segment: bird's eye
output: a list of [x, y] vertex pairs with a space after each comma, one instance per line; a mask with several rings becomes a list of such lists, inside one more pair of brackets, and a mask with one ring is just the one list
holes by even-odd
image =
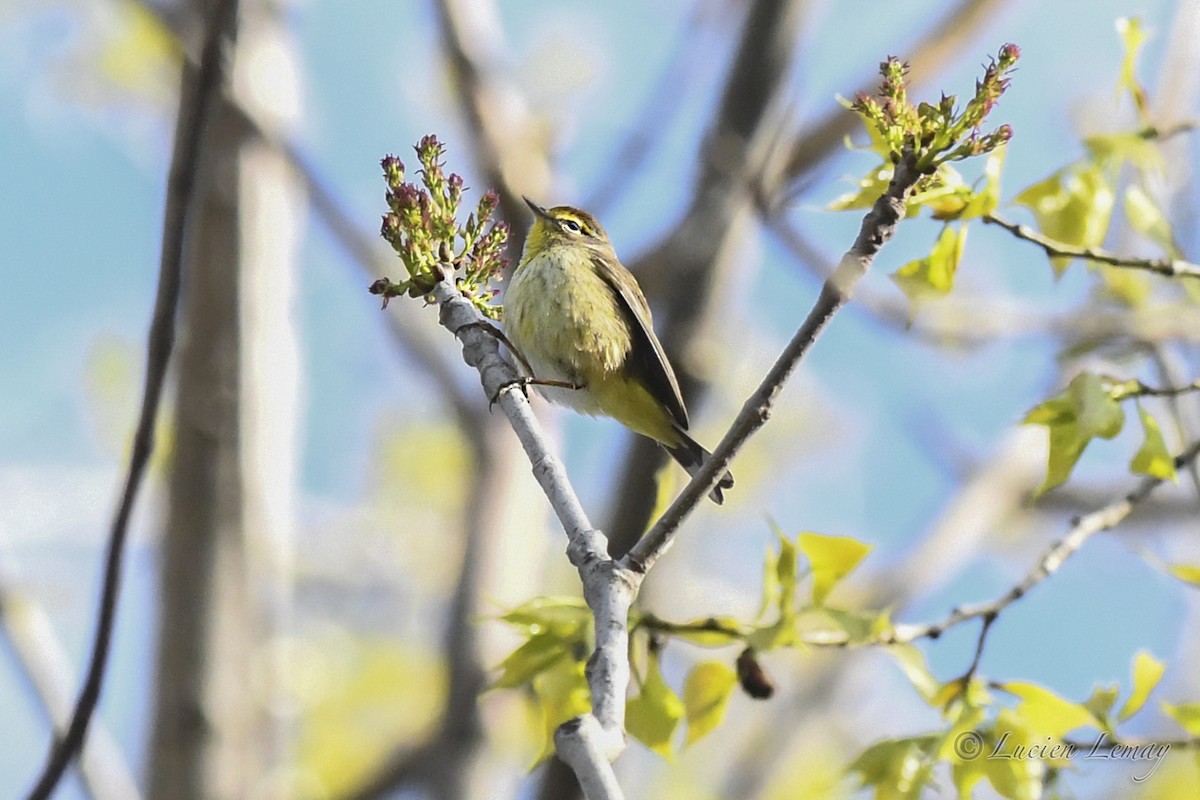
[[562, 224], [565, 229], [573, 233], [581, 233], [581, 226], [576, 220], [568, 218], [562, 220]]

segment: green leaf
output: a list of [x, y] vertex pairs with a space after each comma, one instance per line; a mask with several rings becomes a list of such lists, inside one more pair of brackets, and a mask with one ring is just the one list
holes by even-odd
[[1083, 704], [1093, 715], [1098, 720], [1107, 722], [1119, 693], [1119, 688], [1115, 683], [1106, 687], [1096, 686], [1089, 697]]
[[965, 246], [967, 227], [961, 226], [956, 230], [948, 225], [943, 228], [928, 257], [909, 262], [890, 276], [910, 300], [910, 317], [914, 314], [916, 304], [933, 297], [947, 295], [953, 288], [955, 275]]
[[795, 644], [797, 640], [797, 631], [794, 619], [780, 619], [769, 625], [763, 625], [754, 629], [746, 639], [746, 644], [757, 652], [767, 652]]
[[803, 642], [829, 643], [834, 641], [849, 644], [860, 644], [878, 641], [880, 631], [887, 623], [881, 623], [877, 612], [851, 612], [824, 606], [809, 606], [800, 612], [795, 625], [796, 637]]
[[628, 701], [626, 707], [627, 732], [651, 750], [668, 759], [673, 756], [671, 741], [679, 722], [684, 717], [684, 704], [676, 694], [666, 683], [661, 673], [658, 654], [651, 652], [645, 678], [638, 696]]
[[1095, 162], [1106, 167], [1116, 168], [1127, 162], [1132, 164], [1142, 173], [1162, 173], [1164, 164], [1161, 152], [1153, 141], [1136, 132], [1116, 132], [1118, 133], [1098, 134], [1086, 137], [1084, 143]]
[[536, 597], [502, 615], [500, 619], [513, 625], [529, 629], [534, 633], [546, 630], [555, 630], [565, 635], [578, 630], [581, 625], [591, 619], [591, 613], [582, 598], [565, 596], [563, 597]]
[[1200, 736], [1200, 702], [1187, 703], [1176, 705], [1163, 702], [1160, 706], [1164, 712], [1170, 716], [1189, 734], [1193, 736]]
[[[983, 746], [980, 750], [984, 757], [975, 759], [972, 763], [980, 769], [1000, 796], [1014, 800], [1040, 800], [1048, 766], [1064, 767], [1069, 763], [1066, 758], [1054, 758], [1041, 759], [1028, 757], [1032, 747], [1054, 746], [1043, 735], [1031, 730], [1023, 719], [1011, 709], [1004, 708], [998, 713], [992, 729], [987, 732]], [[1018, 757], [1017, 753], [1025, 753], [1026, 757]]]
[[586, 663], [572, 659], [562, 659], [550, 669], [543, 671], [534, 679], [532, 684], [543, 718], [544, 741], [542, 750], [537, 760], [538, 764], [554, 753], [554, 733], [562, 723], [591, 710], [590, 695], [584, 672]]
[[1145, 305], [1153, 290], [1150, 275], [1139, 271], [1121, 268], [1105, 264], [1098, 264], [1093, 267], [1101, 278], [1105, 295], [1130, 308], [1139, 308]]
[[1156, 420], [1138, 404], [1138, 411], [1144, 434], [1143, 444], [1134, 456], [1130, 464], [1130, 470], [1135, 473], [1166, 480], [1177, 481], [1174, 459], [1168, 450], [1163, 436]]
[[1049, 448], [1046, 478], [1036, 491], [1037, 496], [1067, 481], [1079, 458], [1090, 441], [1095, 436], [1110, 439], [1119, 434], [1124, 422], [1124, 412], [1105, 387], [1102, 379], [1093, 373], [1085, 372], [1074, 377], [1066, 391], [1038, 405], [1029, 412], [1024, 420], [1025, 424], [1041, 424], [1049, 428]]
[[918, 800], [922, 795], [922, 791], [930, 782], [934, 764], [933, 753], [941, 740], [937, 733], [909, 738], [885, 740], [872, 745], [861, 753], [847, 766], [846, 771], [858, 773], [861, 777], [861, 786], [876, 786], [875, 799], [880, 800]]
[[1200, 587], [1200, 567], [1192, 565], [1180, 564], [1175, 564], [1168, 567], [1169, 574], [1178, 579], [1196, 587]]
[[[777, 606], [779, 600], [780, 584], [778, 575], [779, 565], [779, 557], [772, 547], [768, 547], [764, 559], [762, 589], [760, 606], [755, 617], [755, 621], [761, 621], [769, 609]], [[771, 526], [781, 538], [783, 534], [772, 521]]]
[[1171, 225], [1156, 202], [1151, 198], [1141, 186], [1133, 184], [1126, 189], [1124, 203], [1126, 217], [1131, 227], [1162, 247], [1174, 257], [1178, 254]]
[[692, 669], [685, 682], [683, 699], [688, 727], [686, 744], [691, 745], [715, 729], [723, 719], [729, 699], [737, 681], [736, 673], [724, 664], [709, 661], [701, 663]]
[[827, 597], [838, 582], [852, 571], [874, 547], [849, 537], [829, 536], [808, 532], [799, 534], [798, 544], [810, 563], [813, 576], [813, 602], [817, 605], [823, 605]]
[[557, 633], [547, 632], [533, 635], [509, 655], [500, 665], [502, 672], [493, 685], [494, 688], [513, 688], [526, 684], [539, 674], [553, 666], [556, 662], [569, 655], [570, 649], [566, 640]]
[[1138, 712], [1143, 706], [1150, 694], [1157, 685], [1165, 671], [1165, 664], [1156, 660], [1146, 652], [1142, 651], [1136, 654], [1133, 665], [1133, 686], [1132, 693], [1127, 699], [1118, 715], [1118, 721], [1124, 721]]
[[989, 155], [985, 163], [984, 172], [985, 183], [982, 190], [974, 194], [959, 219], [966, 220], [991, 214], [995, 211], [999, 204], [1000, 196], [1000, 182], [1006, 154], [1006, 146], [1000, 146]]
[[1045, 688], [1029, 682], [1012, 682], [1001, 685], [1003, 690], [1022, 699], [1014, 711], [1015, 715], [1034, 735], [1060, 739], [1071, 731], [1081, 727], [1102, 727], [1088, 708], [1081, 704], [1068, 701]]
[[1145, 91], [1138, 81], [1136, 75], [1136, 68], [1138, 56], [1146, 38], [1139, 17], [1118, 18], [1116, 25], [1125, 49], [1122, 59], [1118, 89], [1128, 91], [1133, 101], [1140, 120], [1145, 121], [1148, 113], [1148, 102]]
[[1081, 435], [1089, 437], [1098, 436], [1107, 439], [1113, 438], [1120, 433], [1124, 423], [1124, 413], [1119, 403], [1115, 401], [1099, 376], [1088, 371], [1076, 376], [1069, 385], [1068, 390]]
[[794, 620], [796, 602], [795, 598], [797, 583], [797, 554], [795, 544], [780, 533], [777, 536], [780, 544], [780, 551], [777, 563], [777, 576], [780, 588], [779, 601], [779, 608], [781, 620]]
[[929, 669], [923, 652], [915, 646], [908, 644], [886, 647], [886, 652], [891, 655], [922, 698], [928, 703], [932, 703], [933, 699], [941, 689], [941, 684], [933, 675]]
[[908, 198], [906, 206], [906, 217], [916, 217], [922, 207], [929, 208], [934, 219], [945, 220], [958, 219], [973, 195], [971, 187], [966, 184], [960, 173], [950, 165], [944, 163], [939, 165], [929, 186], [913, 194]]
[[[1043, 181], [1028, 187], [1014, 198], [1014, 202], [1029, 207], [1033, 212], [1040, 230], [1049, 237], [1063, 243], [1080, 247], [1097, 247], [1102, 243], [1106, 235], [1114, 202], [1114, 193], [1099, 165], [1089, 163], [1079, 163], [1063, 169]], [[1061, 274], [1072, 260], [1068, 257], [1053, 257], [1051, 263], [1057, 274]]]
[[829, 211], [839, 211], [863, 209], [870, 208], [880, 196], [884, 194], [888, 188], [895, 168], [888, 162], [884, 162], [858, 181], [856, 190], [842, 195], [827, 206]]

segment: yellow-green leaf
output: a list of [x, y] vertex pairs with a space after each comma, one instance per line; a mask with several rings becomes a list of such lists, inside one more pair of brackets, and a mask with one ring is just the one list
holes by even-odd
[[1089, 709], [1082, 704], [1070, 702], [1045, 688], [1029, 682], [1013, 682], [1003, 684], [1002, 689], [1022, 699], [1015, 711], [1017, 716], [1034, 735], [1060, 739], [1069, 732], [1081, 727], [1100, 727], [1099, 723]]
[[569, 648], [566, 641], [556, 633], [548, 632], [533, 635], [501, 662], [501, 674], [494, 683], [494, 688], [513, 688], [525, 684], [569, 654]]
[[651, 653], [646, 675], [638, 696], [628, 701], [626, 708], [626, 723], [628, 733], [654, 752], [667, 759], [673, 756], [671, 740], [679, 722], [684, 717], [684, 704], [662, 677], [658, 655]]
[[585, 623], [591, 619], [591, 613], [582, 598], [566, 596], [544, 596], [534, 598], [503, 614], [500, 619], [513, 625], [526, 628], [535, 633], [547, 630], [553, 630], [565, 635], [578, 630]]
[[845, 770], [861, 775], [862, 786], [876, 786], [875, 797], [881, 800], [915, 800], [922, 796], [922, 791], [932, 778], [933, 752], [939, 744], [939, 735], [933, 734], [913, 738], [885, 740], [872, 745], [857, 756], [851, 764]]
[[764, 561], [761, 603], [754, 620], [761, 621], [769, 609], [778, 605], [780, 589], [779, 572], [779, 557], [773, 549], [768, 547]]
[[963, 225], [956, 230], [950, 226], [944, 226], [929, 255], [904, 265], [891, 275], [892, 280], [908, 297], [912, 306], [932, 297], [947, 295], [953, 288], [955, 276], [965, 245], [967, 227]]
[[745, 640], [748, 646], [759, 652], [767, 652], [794, 644], [797, 639], [797, 633], [794, 621], [780, 619], [771, 624], [757, 626]]
[[999, 204], [1000, 196], [1000, 181], [1006, 154], [1006, 146], [999, 146], [989, 155], [985, 163], [984, 172], [984, 184], [983, 189], [975, 193], [959, 218], [965, 220], [987, 215], [993, 213]]
[[1187, 732], [1193, 736], [1200, 736], [1200, 702], [1186, 703], [1175, 705], [1163, 702], [1160, 706], [1164, 712], [1170, 716]]
[[910, 644], [887, 646], [886, 651], [893, 657], [910, 682], [926, 702], [930, 703], [940, 690], [941, 684], [932, 674], [922, 651]]
[[570, 659], [562, 659], [553, 668], [542, 672], [534, 679], [532, 684], [542, 713], [544, 736], [543, 748], [538, 758], [539, 763], [554, 753], [554, 733], [561, 724], [591, 710], [589, 688], [584, 674], [585, 662]]
[[1185, 564], [1175, 564], [1169, 566], [1168, 571], [1173, 577], [1197, 587], [1200, 587], [1200, 566], [1189, 565]]
[[1136, 654], [1133, 665], [1133, 685], [1132, 692], [1122, 707], [1118, 717], [1118, 721], [1124, 721], [1138, 712], [1143, 706], [1150, 694], [1157, 685], [1165, 671], [1165, 664], [1156, 660], [1146, 652], [1142, 651]]
[[1099, 721], [1106, 721], [1119, 694], [1119, 688], [1115, 683], [1106, 687], [1096, 686], [1087, 700], [1083, 704]]
[[1173, 231], [1169, 222], [1158, 205], [1140, 185], [1134, 184], [1126, 189], [1124, 203], [1126, 218], [1134, 229], [1162, 247], [1173, 256], [1177, 254], [1177, 248], [1174, 241]]
[[1130, 464], [1130, 470], [1135, 473], [1166, 480], [1176, 481], [1177, 477], [1173, 458], [1168, 450], [1160, 428], [1156, 420], [1138, 404], [1138, 411], [1144, 434], [1143, 444], [1134, 456]]
[[828, 536], [809, 532], [799, 534], [798, 543], [811, 565], [813, 580], [813, 602], [817, 605], [822, 605], [838, 582], [852, 571], [871, 550], [872, 546], [848, 537]]
[[777, 575], [780, 588], [779, 607], [781, 619], [790, 620], [794, 618], [795, 608], [795, 593], [798, 580], [797, 575], [797, 556], [795, 544], [780, 533], [778, 537], [780, 545], [780, 551], [777, 564]]
[[[1114, 193], [1100, 166], [1090, 163], [1079, 163], [1063, 169], [1046, 179], [1025, 189], [1013, 201], [1031, 208], [1041, 231], [1053, 240], [1080, 247], [1096, 247], [1102, 243], [1106, 235], [1114, 202]], [[1062, 274], [1072, 259], [1065, 257], [1053, 257], [1050, 261], [1057, 274]]]
[[884, 162], [858, 181], [856, 190], [842, 195], [827, 206], [829, 211], [840, 211], [870, 208], [881, 195], [885, 193], [890, 183], [895, 168], [890, 163]]
[[1039, 495], [1065, 482], [1092, 437], [1112, 438], [1120, 432], [1124, 422], [1124, 413], [1099, 376], [1085, 371], [1074, 378], [1066, 391], [1044, 402], [1030, 411], [1024, 420], [1025, 424], [1041, 424], [1049, 428], [1049, 447], [1046, 478], [1036, 491]]
[[1090, 135], [1085, 138], [1084, 143], [1092, 157], [1097, 163], [1111, 168], [1118, 167], [1126, 162], [1133, 164], [1142, 173], [1161, 173], [1163, 168], [1163, 160], [1161, 152], [1154, 141], [1134, 131]]
[[1139, 17], [1119, 18], [1116, 23], [1117, 31], [1120, 35], [1125, 49], [1122, 59], [1118, 89], [1128, 91], [1133, 101], [1140, 120], [1145, 121], [1148, 110], [1148, 103], [1145, 91], [1138, 81], [1136, 75], [1136, 68], [1138, 56], [1146, 38]]
[[718, 662], [703, 662], [692, 669], [685, 682], [683, 699], [688, 727], [687, 744], [691, 744], [705, 736], [718, 726], [723, 719], [731, 693], [737, 681], [735, 671]]
[[1120, 433], [1124, 422], [1124, 413], [1119, 403], [1115, 401], [1099, 376], [1089, 372], [1083, 372], [1073, 379], [1068, 388], [1081, 434], [1088, 437], [1097, 436], [1107, 439], [1111, 439]]
[[1153, 288], [1150, 275], [1136, 270], [1125, 269], [1106, 264], [1096, 264], [1094, 269], [1100, 277], [1104, 294], [1109, 297], [1130, 308], [1141, 308], [1151, 296]]

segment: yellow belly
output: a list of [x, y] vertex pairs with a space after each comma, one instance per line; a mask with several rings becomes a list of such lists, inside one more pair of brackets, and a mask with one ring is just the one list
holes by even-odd
[[505, 294], [504, 315], [506, 334], [532, 367], [535, 378], [571, 382], [584, 388], [537, 387], [548, 400], [572, 407], [583, 414], [611, 416], [637, 432], [673, 446], [679, 440], [665, 408], [641, 385], [629, 379], [624, 367], [634, 341], [626, 311], [611, 286], [593, 270], [587, 255], [562, 248], [552, 247], [520, 266], [515, 272]]

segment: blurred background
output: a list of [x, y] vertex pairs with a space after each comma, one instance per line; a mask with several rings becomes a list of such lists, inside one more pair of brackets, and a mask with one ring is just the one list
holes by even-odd
[[[877, 64], [890, 53], [909, 61], [920, 96], [969, 95], [985, 61], [1008, 41], [1022, 47], [1020, 67], [992, 122], [1013, 125], [1002, 186], [1004, 200], [1083, 155], [1081, 135], [1136, 128], [1136, 115], [1115, 89], [1123, 51], [1115, 20], [1136, 14], [1149, 33], [1139, 68], [1157, 122], [1200, 114], [1200, 8], [1190, 0], [914, 0], [901, 4], [791, 0], [241, 1], [225, 99], [210, 124], [171, 375], [152, 472], [135, 517], [107, 682], [82, 770], [72, 770], [56, 798], [572, 798], [571, 778], [553, 762], [533, 767], [543, 741], [537, 706], [521, 691], [484, 691], [493, 667], [520, 641], [494, 617], [534, 596], [578, 594], [562, 536], [513, 436], [429, 307], [397, 300], [384, 312], [365, 289], [374, 277], [400, 271], [377, 234], [384, 192], [378, 160], [395, 152], [413, 169], [412, 144], [429, 132], [448, 144], [448, 168], [466, 175], [469, 203], [494, 186], [517, 245], [529, 221], [518, 196], [592, 210], [643, 285], [686, 393], [696, 438], [712, 448], [813, 302], [824, 276], [855, 237], [862, 213], [825, 210], [874, 165], [861, 125], [837, 100], [873, 86]], [[781, 396], [775, 415], [732, 465], [738, 482], [722, 507], [702, 505], [645, 585], [641, 605], [666, 619], [754, 615], [771, 528], [857, 537], [876, 549], [835, 597], [843, 607], [892, 607], [895, 620], [924, 622], [1012, 587], [1070, 522], [1134, 488], [1125, 466], [1141, 440], [1137, 424], [1087, 450], [1070, 484], [1031, 502], [1045, 471], [1046, 429], [1019, 426], [1024, 414], [1083, 368], [1175, 386], [1200, 375], [1200, 317], [1150, 288], [1135, 304], [1077, 263], [1057, 281], [1040, 250], [993, 226], [973, 225], [954, 294], [912, 310], [888, 274], [928, 252], [941, 226], [925, 217], [906, 222]], [[0, 797], [21, 797], [43, 764], [52, 726], [73, 702], [91, 643], [104, 548], [138, 411], [183, 64], [199, 55], [208, 1], [3, 0], [0, 12], [0, 634]], [[1132, 654], [1143, 649], [1171, 665], [1156, 696], [1176, 703], [1197, 697], [1197, 595], [1161, 571], [1162, 563], [1200, 562], [1197, 486], [1184, 475], [1000, 617], [979, 668], [994, 680], [1030, 680], [1079, 701], [1097, 684], [1128, 684]], [[841, 769], [869, 743], [942, 725], [883, 651], [773, 651], [764, 660], [780, 689], [766, 704], [735, 695], [725, 726], [669, 763], [633, 744], [618, 768], [633, 797], [759, 798], [855, 796]], [[622, 550], [644, 528], [659, 491], [678, 491], [684, 475], [614, 422], [573, 416], [535, 400], [588, 512]], [[1196, 135], [1163, 143], [1168, 166], [1155, 188], [1184, 253], [1197, 254]], [[1127, 764], [1079, 764], [1069, 783], [1083, 796], [1153, 797], [1196, 777], [1193, 760], [1176, 753], [1141, 787]], [[977, 631], [968, 625], [921, 647], [941, 680], [969, 666]], [[1173, 453], [1200, 433], [1196, 395], [1162, 409]], [[676, 686], [696, 659], [735, 657], [674, 643], [662, 654], [666, 678]], [[1154, 247], [1125, 230], [1118, 211], [1109, 247], [1154, 256]], [[1132, 723], [1139, 736], [1179, 735], [1153, 707]]]

